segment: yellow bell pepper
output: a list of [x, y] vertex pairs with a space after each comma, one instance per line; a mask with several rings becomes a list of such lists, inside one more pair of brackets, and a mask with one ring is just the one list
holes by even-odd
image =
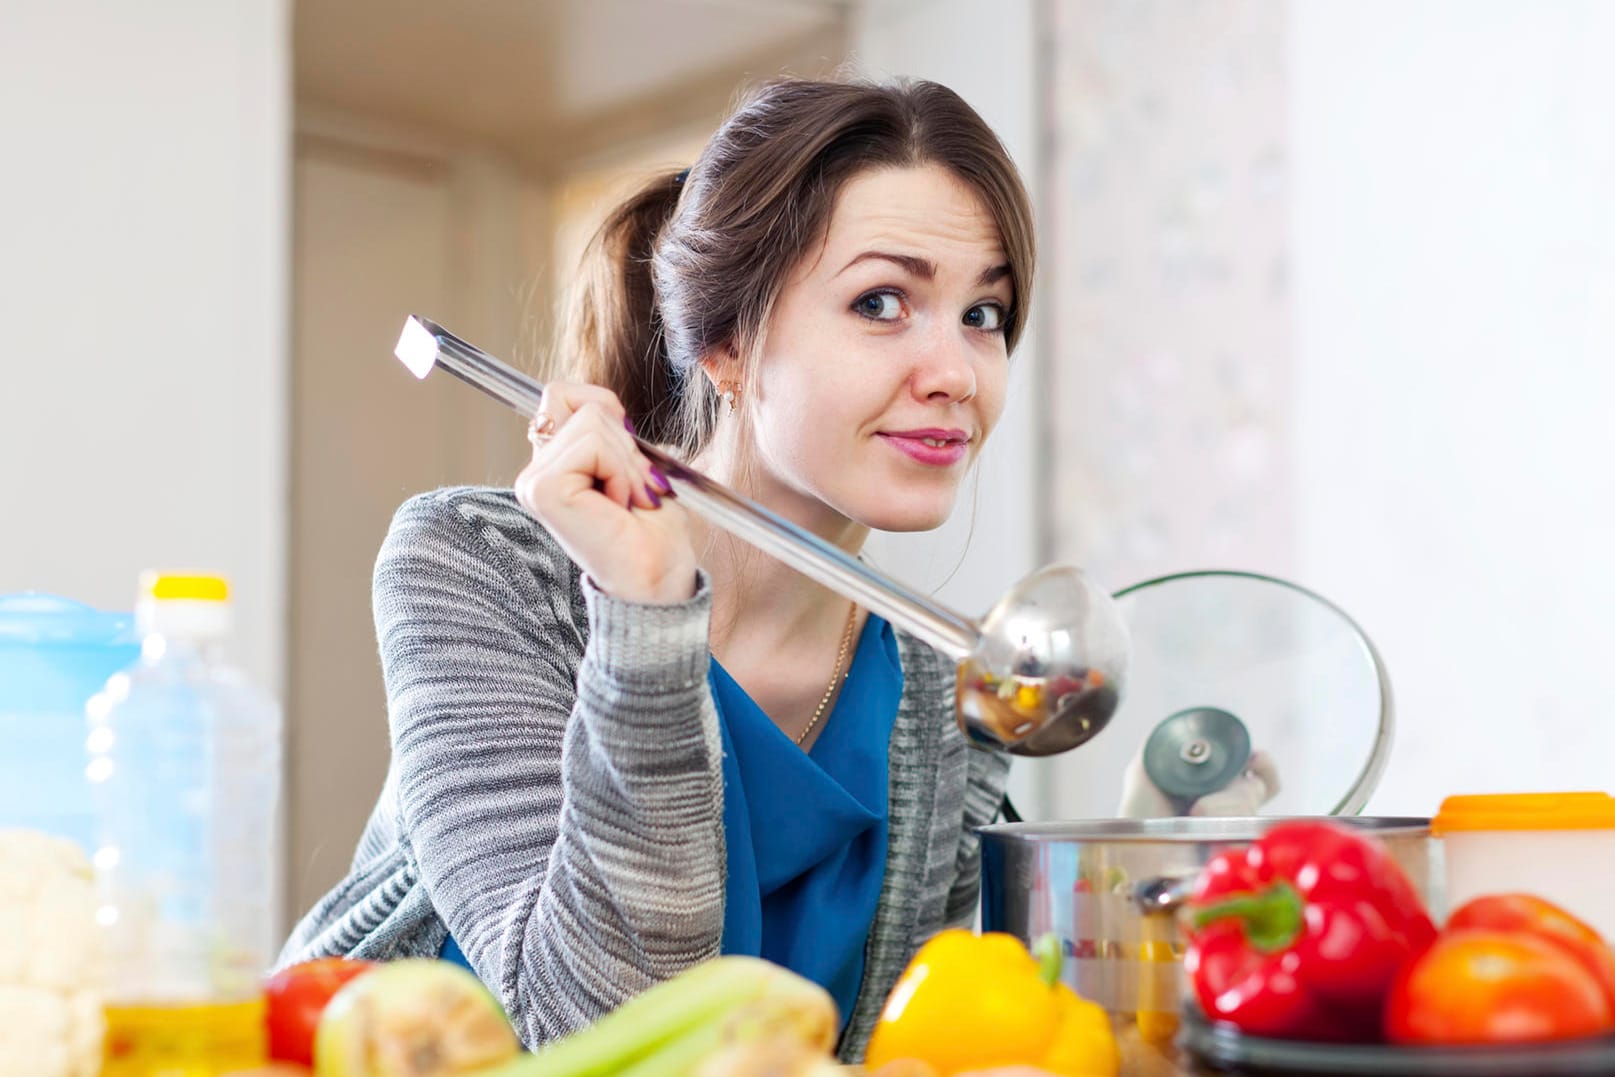
[[1004, 933], [976, 934], [958, 929], [942, 932], [922, 946], [892, 991], [869, 1043], [864, 1063], [872, 1071], [897, 1060], [914, 1059], [927, 1063], [942, 1077], [982, 1069], [1027, 1065], [1068, 1077], [1116, 1077], [1120, 1066], [1119, 1051], [1106, 1012], [1095, 1003], [1084, 1000], [1058, 979], [1061, 959], [1059, 941], [1051, 936], [1039, 940], [1035, 959], [1018, 939]]

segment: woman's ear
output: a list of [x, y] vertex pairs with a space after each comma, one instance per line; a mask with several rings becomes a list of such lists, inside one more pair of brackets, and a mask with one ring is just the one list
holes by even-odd
[[738, 379], [740, 367], [739, 355], [735, 346], [731, 340], [715, 347], [706, 353], [699, 361], [698, 365], [715, 391], [726, 382], [733, 382]]

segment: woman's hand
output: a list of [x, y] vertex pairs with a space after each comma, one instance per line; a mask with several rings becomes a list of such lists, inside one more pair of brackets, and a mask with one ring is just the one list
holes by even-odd
[[564, 549], [602, 591], [624, 601], [669, 604], [688, 600], [695, 591], [697, 562], [684, 509], [664, 498], [671, 489], [627, 433], [625, 410], [614, 393], [598, 386], [565, 382], [549, 382], [535, 424], [552, 434], [535, 442], [532, 459], [515, 480], [514, 489], [520, 504], [551, 532]]
[[1252, 753], [1244, 771], [1223, 789], [1199, 798], [1191, 807], [1189, 814], [1196, 817], [1237, 817], [1258, 815], [1261, 809], [1281, 791], [1281, 782], [1276, 764], [1268, 753], [1259, 750]]
[[[1280, 791], [1281, 783], [1276, 764], [1268, 752], [1259, 750], [1252, 753], [1243, 772], [1222, 789], [1198, 798], [1188, 808], [1185, 814], [1194, 817], [1234, 817], [1253, 816]], [[1173, 817], [1180, 814], [1172, 799], [1158, 789], [1148, 776], [1140, 748], [1123, 776], [1123, 792], [1117, 815], [1123, 818], [1154, 818]]]

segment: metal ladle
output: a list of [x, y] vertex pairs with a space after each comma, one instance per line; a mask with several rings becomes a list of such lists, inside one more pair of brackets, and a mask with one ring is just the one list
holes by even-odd
[[[957, 706], [960, 729], [974, 741], [1029, 757], [1060, 753], [1088, 741], [1106, 727], [1120, 702], [1129, 652], [1129, 634], [1115, 602], [1076, 567], [1052, 565], [1019, 581], [979, 623], [876, 571], [835, 546], [706, 477], [638, 437], [639, 450], [666, 474], [680, 503], [710, 522], [937, 648], [959, 664]], [[414, 315], [407, 320], [394, 354], [420, 379], [439, 366], [531, 419], [541, 406], [544, 386], [425, 318]]]

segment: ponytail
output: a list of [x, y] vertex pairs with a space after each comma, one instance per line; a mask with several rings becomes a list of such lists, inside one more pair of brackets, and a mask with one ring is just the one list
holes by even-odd
[[556, 352], [569, 379], [605, 386], [619, 396], [638, 433], [653, 443], [679, 442], [680, 376], [673, 370], [668, 354], [652, 276], [652, 261], [656, 239], [678, 205], [683, 173], [668, 172], [655, 178], [614, 210], [590, 240], [560, 324]]

